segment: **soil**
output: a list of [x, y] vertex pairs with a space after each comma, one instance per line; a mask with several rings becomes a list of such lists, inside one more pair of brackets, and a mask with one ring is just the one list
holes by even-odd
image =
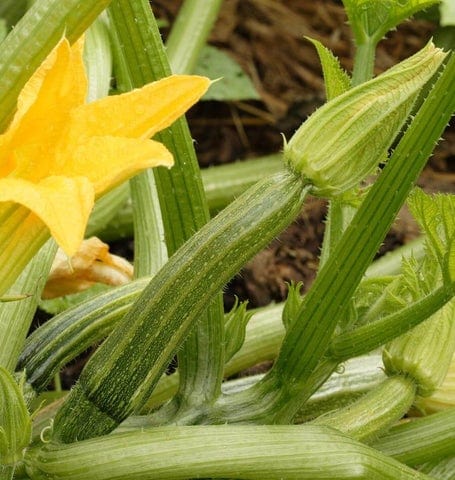
[[[318, 40], [333, 51], [347, 71], [351, 71], [354, 51], [349, 27], [341, 2], [332, 0], [224, 0], [218, 20], [208, 42], [224, 51], [239, 63], [252, 80], [261, 97], [261, 101], [247, 102], [202, 102], [188, 116], [200, 163], [202, 167], [278, 152], [282, 147], [282, 133], [288, 139], [307, 116], [324, 102], [324, 87], [319, 60], [314, 48], [303, 36], [309, 36]], [[305, 290], [310, 286], [317, 269], [319, 251], [324, 228], [325, 203], [315, 198], [308, 202], [298, 220], [266, 249], [257, 255], [228, 286], [225, 297], [227, 309], [233, 304], [234, 295], [242, 299], [249, 299], [250, 306], [254, 307], [285, 299], [288, 281], [303, 281]], [[414, 53], [425, 45], [435, 32], [437, 25], [429, 21], [414, 19], [403, 24], [379, 44], [375, 72], [377, 74]], [[418, 184], [428, 191], [455, 192], [455, 131], [452, 127], [445, 134], [446, 141], [440, 144]], [[418, 235], [417, 227], [405, 208], [384, 243], [380, 253], [393, 249]], [[178, 0], [157, 0], [151, 3], [156, 14], [171, 25], [182, 2]]]

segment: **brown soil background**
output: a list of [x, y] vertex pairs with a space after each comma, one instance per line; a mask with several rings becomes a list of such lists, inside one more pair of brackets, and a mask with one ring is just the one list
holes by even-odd
[[[351, 71], [354, 52], [351, 34], [341, 2], [332, 0], [224, 0], [218, 20], [209, 39], [209, 43], [221, 49], [237, 61], [252, 80], [261, 96], [261, 102], [203, 102], [190, 112], [189, 119], [201, 166], [219, 164], [281, 151], [283, 133], [288, 139], [307, 116], [324, 102], [324, 88], [319, 60], [313, 46], [302, 37], [309, 36], [318, 40], [333, 51], [347, 71]], [[229, 285], [226, 294], [227, 307], [232, 304], [234, 294], [243, 299], [248, 298], [251, 306], [259, 306], [284, 299], [286, 292], [286, 281], [304, 281], [305, 290], [309, 287], [317, 269], [319, 249], [324, 228], [325, 204], [317, 199], [311, 199], [298, 220], [267, 249], [256, 256]], [[380, 43], [377, 54], [376, 73], [383, 71], [423, 47], [433, 35], [437, 26], [426, 20], [412, 20], [404, 23]], [[453, 128], [446, 131], [446, 141], [440, 144], [419, 182], [427, 191], [455, 192], [455, 133]], [[387, 251], [417, 236], [417, 227], [404, 209], [381, 250]], [[157, 0], [151, 3], [155, 13], [171, 25], [182, 2], [178, 0]]]

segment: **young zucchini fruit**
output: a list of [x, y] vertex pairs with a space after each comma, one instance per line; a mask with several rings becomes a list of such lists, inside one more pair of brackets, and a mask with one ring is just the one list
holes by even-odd
[[54, 436], [58, 441], [69, 442], [104, 434], [112, 430], [136, 409], [143, 405], [180, 344], [215, 293], [258, 251], [265, 246], [298, 215], [308, 190], [298, 176], [288, 172], [270, 177], [250, 189], [199, 231], [172, 256], [170, 260], [153, 279], [122, 321], [95, 354], [86, 366], [78, 383], [56, 417], [54, 425]]

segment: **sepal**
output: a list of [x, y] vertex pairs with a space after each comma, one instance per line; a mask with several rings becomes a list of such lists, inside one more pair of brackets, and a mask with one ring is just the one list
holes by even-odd
[[289, 285], [288, 294], [282, 313], [282, 321], [284, 326], [287, 331], [294, 321], [298, 317], [298, 313], [303, 301], [303, 298], [300, 292], [303, 285], [303, 283], [301, 282], [296, 283], [292, 282]]
[[251, 311], [246, 310], [248, 302], [243, 302], [239, 303], [237, 297], [234, 305], [230, 312], [225, 315], [225, 362], [228, 362], [237, 352], [243, 345], [245, 338], [245, 332], [246, 326], [253, 314]]
[[349, 90], [351, 86], [351, 81], [347, 73], [343, 69], [340, 64], [339, 61], [330, 50], [317, 40], [309, 37], [304, 37], [315, 46], [322, 66], [327, 100], [331, 100]]

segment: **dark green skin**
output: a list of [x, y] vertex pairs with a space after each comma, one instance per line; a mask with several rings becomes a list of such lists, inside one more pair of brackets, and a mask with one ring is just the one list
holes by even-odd
[[54, 427], [54, 440], [66, 443], [106, 434], [111, 431], [129, 415], [144, 403], [171, 359], [213, 297], [247, 261], [263, 248], [295, 218], [301, 209], [307, 190], [301, 178], [289, 171], [269, 177], [252, 187], [201, 229], [172, 256], [170, 260], [152, 280], [142, 294], [112, 333], [87, 364], [77, 384], [55, 418]]

